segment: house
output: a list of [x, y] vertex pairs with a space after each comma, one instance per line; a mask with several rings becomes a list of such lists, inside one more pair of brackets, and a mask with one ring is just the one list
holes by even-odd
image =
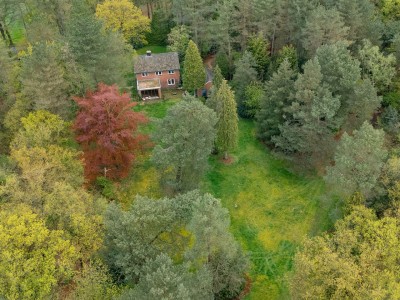
[[177, 52], [173, 52], [157, 54], [152, 54], [151, 51], [147, 51], [146, 55], [138, 56], [134, 66], [134, 70], [136, 77], [138, 94], [144, 99], [150, 99], [161, 98], [162, 94], [162, 89], [177, 88], [180, 83], [180, 66]]

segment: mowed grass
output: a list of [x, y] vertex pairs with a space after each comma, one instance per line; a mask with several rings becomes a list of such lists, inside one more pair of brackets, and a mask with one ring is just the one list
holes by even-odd
[[[251, 292], [245, 299], [289, 299], [289, 295], [286, 281], [287, 275], [292, 267], [292, 261], [295, 251], [305, 237], [310, 234], [314, 234], [327, 229], [331, 224], [328, 214], [331, 209], [331, 203], [324, 198], [324, 184], [321, 178], [306, 178], [289, 172], [288, 164], [275, 158], [255, 137], [255, 127], [252, 121], [240, 120], [239, 126], [240, 134], [238, 148], [233, 152], [234, 162], [230, 165], [224, 165], [217, 156], [210, 157], [210, 169], [202, 184], [202, 191], [211, 193], [222, 200], [224, 206], [229, 209], [231, 216], [231, 230], [249, 254], [251, 265], [250, 276], [252, 280]], [[150, 152], [138, 159], [130, 177], [123, 181], [119, 189], [119, 196], [126, 199], [125, 204], [129, 204], [137, 194], [158, 198], [163, 196], [162, 191], [158, 183], [158, 176], [157, 171], [149, 160]], [[135, 106], [135, 111], [145, 112], [151, 121], [142, 130], [150, 135], [155, 129], [155, 120], [164, 117], [168, 109], [177, 103], [179, 99], [165, 101]]]
[[166, 46], [153, 45], [150, 45], [146, 46], [142, 47], [144, 48], [136, 49], [136, 51], [138, 55], [142, 55], [146, 54], [146, 51], [149, 50], [153, 53], [163, 53], [167, 52], [167, 50]]
[[255, 137], [255, 130], [253, 121], [240, 120], [239, 126], [240, 132], [239, 144], [237, 150], [233, 152], [234, 162], [230, 165], [225, 165], [216, 157], [211, 157], [211, 168], [204, 183], [204, 189], [222, 200], [224, 206], [229, 209], [231, 216], [231, 229], [236, 237], [249, 253], [251, 261], [251, 271], [252, 287], [251, 292], [246, 299], [289, 299], [286, 280], [288, 272], [291, 270], [293, 257], [296, 249], [310, 232], [316, 233], [327, 228], [329, 224], [328, 209], [321, 208], [320, 199], [324, 192], [324, 182], [319, 178], [303, 178], [287, 171], [287, 165], [273, 156]]

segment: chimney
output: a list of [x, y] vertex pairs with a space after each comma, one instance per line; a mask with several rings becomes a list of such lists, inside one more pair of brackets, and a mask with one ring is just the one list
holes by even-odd
[[151, 51], [149, 50], [146, 51], [146, 56], [151, 56]]

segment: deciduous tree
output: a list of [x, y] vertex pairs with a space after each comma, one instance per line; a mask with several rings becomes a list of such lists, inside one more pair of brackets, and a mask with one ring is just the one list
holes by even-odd
[[127, 176], [135, 157], [135, 151], [140, 150], [146, 140], [145, 136], [137, 132], [138, 126], [146, 122], [145, 116], [132, 110], [136, 103], [131, 102], [130, 98], [127, 93], [120, 94], [116, 85], [110, 86], [103, 84], [98, 84], [98, 90], [94, 92], [90, 91], [82, 98], [77, 97], [74, 99], [80, 108], [74, 124], [77, 140], [81, 145], [84, 151], [85, 171], [86, 180], [90, 183], [99, 176], [104, 176], [113, 179], [119, 179]]
[[291, 292], [294, 299], [308, 299], [312, 298], [325, 299], [376, 299], [397, 298], [400, 287], [398, 280], [399, 266], [396, 262], [400, 257], [398, 236], [399, 232], [398, 221], [393, 217], [385, 217], [379, 220], [373, 211], [362, 206], [353, 207], [353, 212], [335, 225], [336, 231], [332, 234], [306, 240], [302, 248], [296, 255], [294, 261], [294, 273], [290, 283]]
[[394, 77], [396, 73], [395, 64], [396, 66], [396, 59], [394, 55], [390, 53], [387, 57], [381, 52], [378, 46], [373, 46], [370, 41], [364, 39], [362, 48], [359, 49], [358, 54], [361, 64], [362, 71], [363, 75], [370, 78], [372, 82], [377, 88], [381, 92], [385, 91], [391, 84]]
[[0, 294], [8, 299], [42, 299], [48, 297], [58, 282], [72, 277], [75, 260], [76, 256], [75, 249], [68, 240], [64, 240], [62, 231], [47, 229], [44, 221], [36, 214], [31, 211], [28, 207], [19, 205], [11, 211], [2, 209], [0, 213]]
[[181, 63], [184, 61], [186, 50], [188, 46], [189, 40], [190, 40], [189, 31], [185, 25], [179, 25], [181, 26], [176, 26], [172, 28], [170, 33], [168, 35], [168, 45], [167, 47], [168, 51], [177, 52], [179, 56], [179, 59]]
[[107, 0], [97, 5], [96, 10], [96, 16], [104, 21], [106, 28], [116, 31], [120, 31], [127, 42], [132, 42], [134, 45], [147, 44], [145, 37], [146, 33], [150, 32], [150, 20], [148, 17], [144, 16], [140, 8], [134, 6], [132, 2], [128, 0]]

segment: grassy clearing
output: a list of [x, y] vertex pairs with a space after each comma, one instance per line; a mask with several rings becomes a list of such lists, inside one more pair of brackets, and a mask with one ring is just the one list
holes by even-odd
[[324, 185], [322, 180], [318, 178], [302, 178], [287, 171], [285, 163], [274, 158], [264, 146], [254, 138], [254, 124], [249, 121], [241, 120], [239, 125], [240, 131], [240, 137], [238, 149], [234, 152], [235, 162], [229, 166], [221, 163], [217, 157], [211, 157], [211, 169], [204, 184], [204, 189], [221, 199], [231, 213], [232, 231], [250, 253], [252, 266], [251, 277], [253, 281], [251, 293], [247, 299], [288, 299], [288, 294], [285, 277], [291, 269], [292, 258], [297, 247], [310, 232], [316, 233], [327, 228], [329, 224], [327, 214], [330, 208], [324, 209], [320, 208], [320, 199], [324, 191]]
[[149, 50], [153, 52], [151, 53], [163, 53], [167, 52], [167, 50], [166, 46], [153, 45], [149, 45], [139, 49], [136, 49], [136, 51], [138, 55], [142, 55], [146, 54], [146, 51]]
[[[287, 164], [277, 159], [260, 143], [254, 138], [254, 124], [250, 121], [241, 120], [239, 125], [240, 137], [238, 149], [233, 153], [235, 160], [233, 164], [227, 165], [220, 162], [219, 158], [214, 156], [210, 158], [210, 169], [202, 185], [203, 190], [211, 193], [222, 200], [224, 206], [230, 210], [232, 224], [231, 229], [236, 237], [250, 254], [252, 267], [250, 273], [252, 280], [252, 290], [247, 299], [288, 299], [286, 277], [291, 268], [293, 256], [297, 247], [308, 234], [315, 234], [330, 227], [328, 214], [332, 205], [330, 201], [323, 198], [325, 188], [323, 182], [320, 178], [304, 178], [287, 171]], [[149, 153], [139, 158], [130, 177], [123, 181], [119, 186], [118, 191], [125, 204], [129, 204], [137, 194], [155, 197], [162, 197], [162, 192], [159, 186], [157, 172], [149, 161]], [[152, 121], [164, 117], [168, 108], [175, 104], [179, 99], [135, 106], [135, 110], [145, 112]], [[155, 129], [154, 122], [151, 122], [142, 129], [149, 134]]]
[[[136, 158], [134, 167], [129, 177], [125, 179], [121, 182], [115, 185], [115, 192], [117, 197], [124, 206], [127, 207], [131, 204], [134, 199], [135, 195], [140, 195], [155, 198], [159, 198], [163, 196], [162, 191], [159, 185], [159, 179], [157, 171], [149, 160], [150, 156], [150, 152], [146, 152]], [[133, 110], [145, 113], [149, 119], [149, 123], [141, 128], [142, 132], [150, 135], [155, 129], [155, 120], [163, 118], [169, 108], [177, 103], [181, 99], [174, 99], [166, 101], [162, 101], [146, 104], [142, 102], [133, 109]]]

